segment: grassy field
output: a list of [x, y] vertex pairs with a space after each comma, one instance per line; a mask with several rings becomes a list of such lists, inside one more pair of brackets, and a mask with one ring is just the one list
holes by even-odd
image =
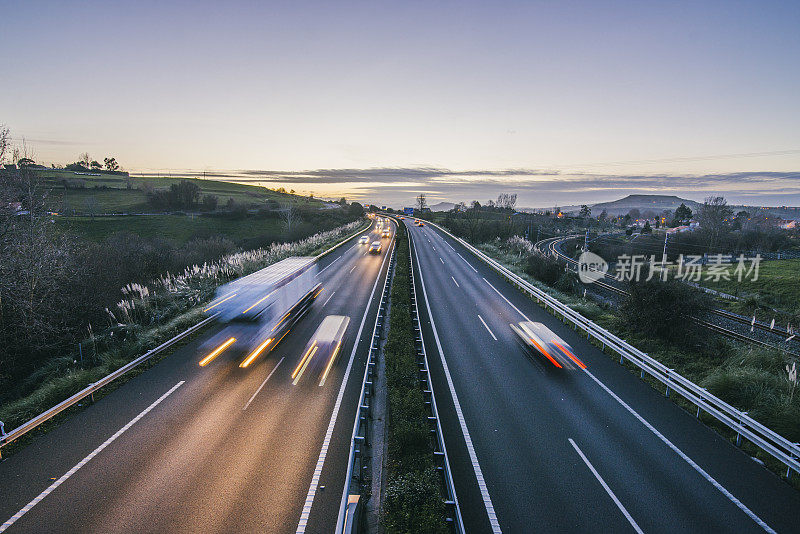
[[[156, 189], [166, 188], [181, 181], [184, 178], [154, 177], [129, 177], [110, 175], [89, 176], [59, 169], [44, 169], [33, 171], [44, 181], [45, 187], [49, 189], [48, 200], [50, 209], [57, 212], [68, 212], [89, 213], [92, 206], [95, 213], [133, 213], [152, 212], [146, 201], [146, 188], [151, 187]], [[248, 205], [265, 205], [269, 202], [304, 204], [309, 206], [318, 207], [323, 206], [321, 201], [275, 191], [260, 186], [212, 180], [192, 179], [200, 188], [203, 195], [217, 195], [221, 207], [231, 198], [236, 202]], [[65, 188], [64, 181], [71, 185]], [[83, 188], [75, 188], [79, 183]]]
[[145, 215], [139, 216], [97, 217], [93, 219], [89, 217], [59, 217], [54, 220], [58, 227], [77, 235], [81, 235], [95, 241], [99, 241], [117, 232], [127, 231], [143, 237], [159, 237], [183, 243], [197, 237], [224, 236], [236, 241], [266, 234], [281, 235], [282, 229], [280, 221], [273, 219], [263, 219], [249, 218], [245, 220], [237, 220], [187, 215]]
[[796, 315], [800, 315], [800, 259], [764, 261], [759, 266], [758, 280], [753, 281], [744, 279], [740, 282], [735, 279], [716, 282], [703, 280], [699, 283], [705, 287], [740, 297], [748, 301], [755, 301], [759, 304], [775, 308]]

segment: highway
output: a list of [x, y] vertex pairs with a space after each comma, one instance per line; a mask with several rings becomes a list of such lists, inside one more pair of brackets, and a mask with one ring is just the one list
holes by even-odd
[[[344, 487], [352, 427], [372, 329], [393, 238], [384, 238], [380, 254], [367, 254], [367, 247], [356, 244], [357, 236], [320, 260], [318, 279], [324, 288], [309, 311], [275, 347], [245, 368], [238, 367], [247, 354], [233, 345], [203, 367], [198, 363], [224, 341], [223, 325], [212, 326], [162, 361], [41, 436], [0, 463], [0, 520], [9, 532], [330, 532], [335, 524]], [[323, 319], [332, 313], [351, 317], [340, 352], [324, 381], [326, 361], [313, 360], [298, 374], [304, 348]], [[382, 239], [373, 225], [368, 234], [371, 241]]]
[[[798, 532], [799, 494], [780, 479], [641, 380], [532, 301], [453, 240], [431, 226], [417, 227], [405, 221], [412, 239], [413, 260], [424, 339], [457, 494], [467, 532]], [[544, 359], [528, 353], [514, 336], [509, 324], [525, 320], [542, 322], [571, 345], [586, 368], [558, 369]]]

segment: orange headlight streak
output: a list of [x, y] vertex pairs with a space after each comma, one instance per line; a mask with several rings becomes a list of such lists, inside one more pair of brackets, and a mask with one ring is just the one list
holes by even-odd
[[560, 344], [554, 341], [553, 343], [564, 353], [578, 365], [581, 369], [586, 369], [586, 365], [574, 355], [570, 351]]
[[199, 366], [205, 366], [225, 350], [236, 341], [237, 338], [231, 337], [199, 362]]
[[223, 299], [208, 307], [203, 310], [205, 312], [210, 310], [221, 304], [226, 301], [229, 300], [234, 297], [238, 293], [233, 293]]
[[561, 366], [555, 359], [550, 356], [548, 352], [541, 347], [533, 338], [530, 338], [530, 340], [536, 347], [540, 352], [543, 355], [555, 366], [558, 368], [562, 368], [562, 364]]
[[334, 362], [339, 350], [341, 346], [341, 342], [339, 342], [336, 347], [323, 373], [319, 386], [323, 386], [326, 380], [328, 374]]
[[273, 338], [269, 338], [255, 349], [240, 365], [241, 368], [245, 368], [262, 353], [265, 348], [273, 341]]
[[288, 313], [284, 315], [280, 320], [271, 330], [272, 331], [273, 331], [278, 328], [278, 326], [291, 314], [289, 313]]
[[319, 347], [315, 344], [312, 346], [314, 350], [310, 349], [306, 354], [306, 355], [300, 363], [298, 367], [294, 372], [292, 376], [294, 378], [293, 385], [297, 385], [298, 382], [306, 368], [315, 354]]
[[291, 376], [294, 379], [300, 371], [301, 368], [306, 361], [309, 355], [316, 346], [316, 340], [311, 346], [303, 357]]

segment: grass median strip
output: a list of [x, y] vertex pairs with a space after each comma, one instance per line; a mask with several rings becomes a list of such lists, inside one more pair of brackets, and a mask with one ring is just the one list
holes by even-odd
[[401, 224], [397, 233], [397, 260], [395, 276], [391, 292], [392, 312], [390, 316], [387, 340], [384, 351], [388, 397], [388, 440], [386, 464], [387, 482], [383, 511], [383, 524], [387, 534], [417, 532], [447, 532], [445, 517], [446, 512], [439, 477], [434, 464], [433, 447], [424, 396], [419, 384], [411, 311], [409, 272], [410, 267], [408, 234]]

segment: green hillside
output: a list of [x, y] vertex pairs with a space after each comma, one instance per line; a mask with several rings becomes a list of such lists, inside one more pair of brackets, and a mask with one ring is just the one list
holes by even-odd
[[[186, 178], [152, 177], [128, 177], [121, 175], [104, 174], [94, 175], [81, 174], [60, 169], [37, 169], [32, 171], [43, 180], [44, 187], [48, 190], [48, 204], [51, 210], [64, 214], [150, 213], [158, 211], [147, 203], [147, 190], [166, 189]], [[225, 206], [229, 199], [253, 209], [288, 203], [306, 205], [310, 207], [320, 207], [324, 204], [320, 201], [285, 193], [280, 193], [261, 186], [206, 179], [188, 179], [200, 187], [201, 195], [213, 195], [218, 197], [219, 207]]]

